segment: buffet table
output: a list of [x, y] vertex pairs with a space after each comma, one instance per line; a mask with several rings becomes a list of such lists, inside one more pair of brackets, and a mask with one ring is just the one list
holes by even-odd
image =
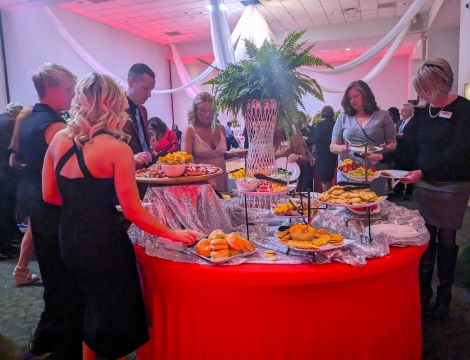
[[370, 260], [365, 267], [354, 267], [342, 264], [269, 265], [215, 266], [183, 263], [161, 259], [147, 255], [141, 246], [135, 247], [149, 322], [150, 341], [136, 351], [139, 360], [171, 359], [225, 359], [294, 359], [421, 359], [421, 321], [418, 276], [418, 263], [425, 246], [393, 248], [388, 256]]

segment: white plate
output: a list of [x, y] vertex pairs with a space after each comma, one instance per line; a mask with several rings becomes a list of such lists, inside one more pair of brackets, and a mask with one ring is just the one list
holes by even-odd
[[[404, 177], [410, 171], [396, 170], [382, 170], [376, 172], [379, 173], [379, 176], [385, 177], [387, 178], [400, 179]], [[384, 172], [388, 173], [392, 176], [389, 176], [383, 175]]]
[[257, 250], [250, 252], [245, 253], [217, 260], [213, 260], [210, 258], [208, 258], [197, 253], [194, 248], [188, 248], [188, 250], [187, 251], [201, 258], [214, 265], [216, 265], [224, 263], [232, 259], [239, 257], [244, 257], [249, 256], [254, 254], [258, 251]]
[[370, 230], [373, 237], [379, 235], [377, 234], [383, 233], [391, 236], [395, 238], [407, 238], [414, 237], [418, 235], [418, 231], [414, 228], [408, 225], [388, 224], [378, 224], [374, 225], [371, 225]]
[[370, 207], [374, 205], [374, 204], [378, 204], [386, 200], [386, 198], [388, 197], [384, 196], [378, 201], [369, 203], [353, 204], [339, 204], [327, 202], [319, 200], [318, 200], [320, 203], [327, 204], [331, 206], [342, 207], [348, 208], [355, 207]]
[[[290, 181], [293, 181], [298, 179], [300, 175], [300, 168], [298, 164], [294, 162], [295, 163], [291, 163], [287, 162], [287, 158], [286, 157], [282, 157], [277, 159], [276, 160], [276, 167], [279, 168], [285, 169], [288, 171], [292, 172], [292, 174], [290, 177]], [[287, 170], [286, 167], [286, 162], [287, 164]]]
[[[341, 171], [339, 172], [346, 178], [353, 181], [358, 182], [365, 182], [365, 176], [357, 176], [347, 175], [349, 174]], [[380, 176], [377, 170], [373, 176], [369, 175], [368, 178], [367, 182], [370, 182], [376, 179]]]
[[330, 243], [327, 244], [322, 246], [318, 249], [301, 249], [289, 247], [290, 249], [302, 252], [322, 252], [337, 249], [347, 246], [355, 241], [351, 239], [343, 239], [343, 244], [338, 246], [331, 245]]
[[[364, 152], [365, 152], [365, 146], [358, 147], [354, 146], [349, 146], [348, 149], [353, 151]], [[377, 152], [382, 150], [383, 148], [379, 146], [374, 146], [375, 150], [371, 151], [370, 150], [367, 152]], [[370, 144], [369, 146], [371, 146]]]

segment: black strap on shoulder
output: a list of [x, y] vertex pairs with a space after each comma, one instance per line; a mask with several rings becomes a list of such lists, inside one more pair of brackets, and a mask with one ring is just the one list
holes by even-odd
[[94, 177], [88, 169], [85, 163], [82, 150], [80, 149], [74, 141], [74, 144], [75, 152], [77, 156], [77, 160], [80, 168], [82, 172], [85, 177]]
[[60, 174], [61, 171], [67, 161], [72, 157], [75, 152], [75, 149], [73, 145], [62, 157], [57, 164], [56, 169], [56, 171], [55, 169], [57, 175]]

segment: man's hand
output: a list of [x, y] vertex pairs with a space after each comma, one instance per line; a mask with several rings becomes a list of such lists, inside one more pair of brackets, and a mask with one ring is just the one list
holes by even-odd
[[152, 160], [152, 155], [148, 152], [141, 152], [134, 155], [134, 161], [136, 165], [142, 165], [150, 163]]
[[396, 138], [400, 139], [403, 138], [403, 133], [397, 133], [396, 136]]

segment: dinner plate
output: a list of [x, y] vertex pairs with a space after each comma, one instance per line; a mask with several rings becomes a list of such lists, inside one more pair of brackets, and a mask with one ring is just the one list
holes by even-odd
[[[380, 174], [378, 175], [380, 176], [388, 178], [400, 179], [404, 177], [410, 171], [398, 170], [383, 170], [375, 172]], [[391, 175], [391, 176], [382, 175], [384, 174], [382, 173], [387, 173]]]
[[166, 184], [173, 185], [191, 183], [197, 182], [206, 181], [213, 178], [223, 174], [223, 171], [220, 169], [214, 173], [197, 176], [188, 176], [170, 177], [158, 178], [140, 177], [136, 177], [136, 181], [139, 182], [153, 184]]
[[407, 238], [414, 237], [418, 235], [418, 231], [414, 228], [408, 225], [388, 224], [375, 224], [370, 226], [370, 230], [372, 237], [376, 236], [381, 233], [391, 236], [395, 238]]
[[[286, 157], [283, 157], [276, 159], [276, 166], [277, 168], [281, 168], [286, 170], [292, 172], [292, 176], [291, 174], [289, 178], [291, 182], [292, 181], [297, 180], [300, 176], [300, 168], [298, 164], [294, 162], [295, 163], [290, 163], [288, 162]], [[287, 163], [287, 167], [286, 168], [286, 163]]]
[[253, 251], [237, 255], [236, 255], [226, 258], [215, 260], [210, 259], [212, 258], [208, 258], [197, 253], [194, 248], [188, 248], [188, 250], [187, 251], [201, 258], [214, 265], [218, 265], [229, 261], [232, 259], [239, 257], [246, 257], [254, 254], [258, 251], [256, 249]]
[[[360, 182], [365, 182], [365, 176], [354, 176], [350, 175], [347, 173], [340, 171], [341, 174], [346, 178], [353, 181]], [[379, 173], [376, 171], [374, 175], [369, 175], [367, 181], [368, 182], [370, 182], [380, 177]]]
[[[355, 147], [357, 146], [349, 146], [348, 149], [354, 151], [365, 152], [365, 146]], [[377, 152], [382, 150], [383, 148], [379, 146], [372, 146], [376, 149], [374, 150], [370, 150], [367, 152]], [[373, 145], [367, 145], [370, 147]]]
[[353, 204], [343, 204], [331, 203], [326, 201], [317, 200], [321, 203], [326, 204], [332, 206], [349, 208], [360, 207], [370, 207], [374, 205], [374, 204], [378, 204], [386, 200], [387, 197], [385, 196], [381, 196], [379, 201], [367, 203]]
[[342, 248], [349, 245], [355, 241], [351, 239], [343, 239], [343, 244], [338, 246], [331, 245], [330, 243], [327, 244], [319, 247], [319, 249], [301, 249], [289, 247], [291, 249], [302, 252], [323, 252], [337, 249]]

